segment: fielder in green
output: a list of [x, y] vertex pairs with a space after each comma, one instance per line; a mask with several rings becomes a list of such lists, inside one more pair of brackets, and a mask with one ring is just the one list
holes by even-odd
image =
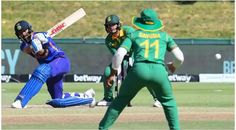
[[[105, 44], [107, 48], [108, 48], [112, 55], [114, 55], [119, 47], [126, 37], [130, 33], [135, 31], [135, 29], [129, 26], [122, 26], [120, 20], [120, 18], [116, 15], [110, 15], [106, 17], [104, 27], [105, 25], [105, 29], [108, 34], [105, 40]], [[104, 72], [103, 79], [104, 94], [104, 98], [98, 102], [97, 101], [97, 106], [109, 106], [113, 100], [113, 93], [115, 85], [109, 86], [106, 85], [106, 80], [109, 75], [110, 75], [111, 71], [111, 63], [110, 65], [106, 67]], [[125, 77], [124, 72], [125, 71], [127, 71], [132, 65], [133, 60], [131, 56], [133, 54], [128, 53], [123, 60], [123, 65], [122, 63], [118, 73], [119, 74], [124, 78]], [[153, 105], [155, 107], [161, 107], [161, 105], [159, 101], [157, 100], [155, 95], [152, 89], [148, 88], [149, 91], [152, 95], [155, 101]]]
[[138, 30], [135, 31], [129, 34], [122, 44], [113, 57], [112, 62], [112, 70], [110, 75], [107, 79], [107, 85], [111, 86], [116, 74], [119, 67], [126, 53], [132, 49], [134, 56], [134, 63], [128, 74], [122, 84], [120, 88], [120, 94], [116, 97], [108, 108], [104, 116], [99, 125], [99, 130], [106, 130], [111, 127], [125, 107], [135, 96], [143, 87], [148, 87], [152, 88], [157, 96], [157, 99], [161, 102], [170, 130], [180, 130], [178, 115], [177, 105], [175, 99], [173, 95], [172, 88], [171, 84], [168, 78], [168, 73], [165, 66], [164, 59], [166, 51], [170, 51], [174, 56], [175, 60], [167, 64], [168, 69], [173, 73], [184, 61], [184, 56], [182, 52], [171, 37], [166, 32], [160, 31], [163, 27], [161, 20], [159, 20], [156, 12], [152, 9], [145, 9], [140, 13], [141, 17], [135, 17], [132, 19], [132, 23]]

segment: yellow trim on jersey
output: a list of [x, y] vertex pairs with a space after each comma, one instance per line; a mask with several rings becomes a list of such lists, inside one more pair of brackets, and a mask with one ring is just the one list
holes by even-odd
[[121, 28], [119, 37], [123, 37], [125, 34], [123, 28], [122, 30]]
[[119, 39], [119, 38], [124, 36], [125, 34], [123, 29], [121, 29], [118, 36], [116, 38], [113, 34], [112, 36], [112, 40]]

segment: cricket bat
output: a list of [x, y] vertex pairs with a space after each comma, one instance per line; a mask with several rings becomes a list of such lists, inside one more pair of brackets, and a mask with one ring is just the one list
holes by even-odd
[[69, 16], [67, 17], [63, 20], [58, 23], [50, 29], [47, 31], [47, 35], [51, 37], [53, 37], [61, 32], [70, 26], [74, 23], [81, 19], [82, 18], [86, 15], [85, 10], [84, 12], [83, 8], [81, 8], [79, 9]]

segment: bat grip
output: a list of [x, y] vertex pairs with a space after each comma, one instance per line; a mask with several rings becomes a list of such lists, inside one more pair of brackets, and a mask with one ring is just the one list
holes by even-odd
[[115, 89], [116, 94], [116, 98], [117, 97], [119, 93], [118, 88], [119, 84], [118, 83], [119, 78], [118, 80], [118, 74], [116, 74]]

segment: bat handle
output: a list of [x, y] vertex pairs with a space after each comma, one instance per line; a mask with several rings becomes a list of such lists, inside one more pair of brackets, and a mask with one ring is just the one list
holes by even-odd
[[117, 97], [119, 93], [118, 88], [119, 84], [118, 83], [119, 79], [118, 78], [118, 73], [116, 76], [116, 83], [115, 87], [116, 97]]

